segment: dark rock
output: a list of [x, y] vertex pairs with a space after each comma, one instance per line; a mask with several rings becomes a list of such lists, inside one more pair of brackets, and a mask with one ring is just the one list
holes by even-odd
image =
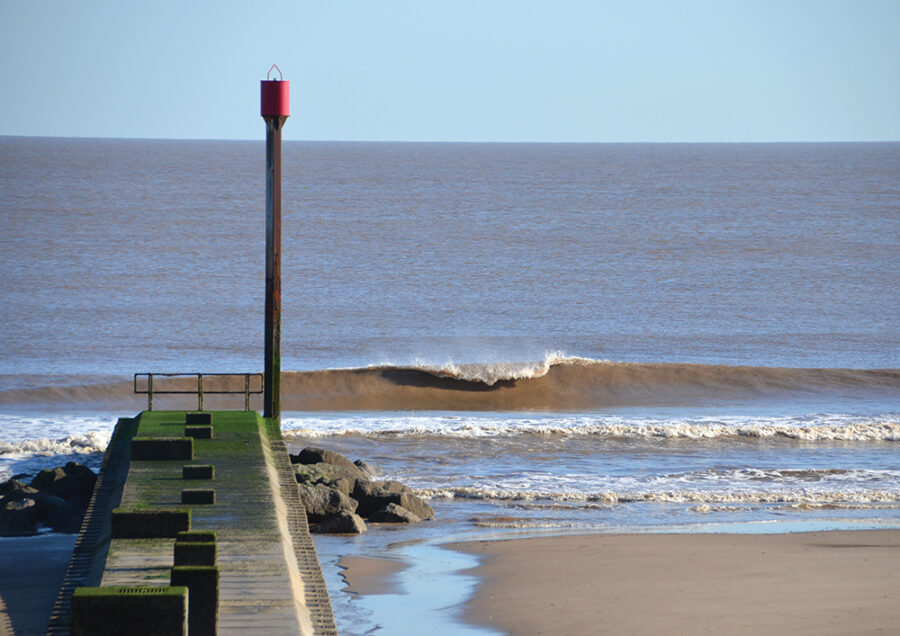
[[360, 504], [357, 511], [362, 517], [367, 517], [378, 510], [384, 507], [391, 502], [388, 497], [391, 493], [380, 486], [375, 482], [358, 482], [351, 495]]
[[413, 494], [413, 490], [400, 482], [392, 480], [375, 482], [375, 483], [387, 492], [396, 492]]
[[420, 498], [410, 492], [410, 489], [397, 482], [359, 482], [351, 495], [359, 502], [358, 514], [367, 517], [391, 503], [396, 504], [407, 509], [421, 519], [433, 519], [434, 513], [430, 506]]
[[27, 498], [18, 501], [8, 500], [0, 509], [0, 536], [28, 536], [37, 533], [38, 521], [37, 505], [34, 499]]
[[362, 518], [351, 512], [343, 511], [326, 519], [321, 523], [312, 527], [310, 531], [314, 533], [335, 534], [361, 534], [367, 530], [366, 525]]
[[342, 512], [354, 513], [357, 509], [357, 502], [337, 490], [321, 484], [309, 485], [299, 483], [298, 488], [301, 500], [306, 510], [309, 521], [318, 522]]
[[28, 485], [14, 479], [4, 482], [0, 487], [0, 535], [15, 536], [34, 534], [39, 524], [58, 532], [78, 533], [84, 515], [84, 511], [89, 503], [97, 477], [89, 468], [75, 462], [69, 462], [66, 466], [42, 470]]
[[57, 480], [63, 479], [66, 475], [65, 471], [60, 467], [42, 469], [30, 482], [30, 486], [38, 490], [45, 492], [49, 492]]
[[[344, 494], [350, 494], [359, 480], [366, 480], [365, 475], [354, 466], [345, 466], [322, 462], [314, 464], [294, 464], [294, 470], [297, 481], [302, 484], [324, 484], [346, 492]], [[338, 484], [343, 480], [347, 482], [343, 487]]]
[[407, 493], [391, 493], [394, 498], [392, 502], [412, 513], [416, 516], [423, 520], [433, 519], [434, 512], [430, 505], [426, 503], [423, 499], [413, 494]]
[[44, 469], [32, 480], [31, 486], [41, 491], [46, 492], [86, 508], [89, 503], [97, 477], [90, 469], [76, 462], [68, 462], [63, 469], [59, 467], [48, 469]]
[[71, 503], [64, 503], [64, 505], [57, 508], [53, 511], [43, 520], [42, 524], [56, 532], [67, 533], [78, 533], [80, 529], [85, 513], [81, 507]]
[[[37, 492], [29, 497], [35, 501], [39, 521], [42, 522], [48, 517], [56, 511], [69, 505], [64, 499], [45, 492]], [[77, 505], [75, 508], [79, 508]]]
[[357, 501], [359, 505], [357, 513], [366, 518], [371, 514], [387, 505], [388, 501], [381, 501], [387, 492], [373, 482], [367, 480], [362, 482], [357, 482], [355, 487], [350, 496]]
[[417, 516], [408, 510], [394, 503], [390, 503], [385, 507], [372, 514], [369, 518], [369, 522], [384, 523], [416, 523], [421, 521], [421, 518]]
[[16, 479], [12, 479], [0, 485], [0, 498], [17, 501], [30, 496], [40, 491], [32, 487]]
[[345, 478], [341, 478], [331, 482], [330, 486], [335, 489], [341, 492], [345, 495], [349, 497], [351, 493], [355, 486], [356, 480], [351, 481], [351, 480]]
[[86, 508], [90, 502], [97, 479], [97, 475], [89, 468], [76, 462], [68, 462], [64, 468], [66, 475], [64, 479], [56, 482], [51, 493], [69, 501], [76, 500], [81, 507]]
[[308, 464], [328, 463], [346, 468], [352, 471], [358, 471], [359, 469], [355, 464], [345, 457], [336, 452], [325, 449], [314, 447], [306, 447], [297, 455], [291, 455], [291, 463]]
[[370, 478], [376, 476], [381, 475], [383, 471], [379, 466], [370, 464], [362, 460], [357, 460], [353, 462], [355, 466], [361, 470], [365, 474]]
[[412, 493], [412, 490], [405, 486], [401, 483], [396, 481], [366, 481], [357, 482], [357, 483], [351, 496], [358, 499], [372, 493], [391, 492], [407, 492]]

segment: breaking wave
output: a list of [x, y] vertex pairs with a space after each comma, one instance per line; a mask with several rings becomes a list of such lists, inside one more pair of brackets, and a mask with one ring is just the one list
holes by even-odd
[[[637, 363], [602, 361], [551, 353], [538, 362], [480, 364], [417, 364], [406, 366], [382, 365], [369, 367], [282, 373], [282, 407], [286, 410], [309, 411], [384, 410], [505, 411], [528, 410], [560, 411], [623, 406], [683, 406], [759, 398], [826, 395], [867, 396], [874, 393], [900, 398], [900, 369], [863, 370], [845, 369], [804, 369], [676, 363]], [[146, 397], [134, 395], [132, 381], [92, 383], [82, 377], [74, 384], [0, 390], [0, 405], [57, 403], [114, 405], [121, 408], [140, 409], [146, 404]], [[155, 408], [195, 408], [195, 397], [157, 395]], [[241, 408], [244, 396], [208, 396], [207, 408]], [[253, 406], [259, 409], [260, 399], [254, 395]], [[7, 387], [21, 384], [5, 382]]]
[[702, 505], [733, 505], [778, 504], [790, 506], [832, 507], [859, 506], [870, 507], [874, 505], [893, 507], [900, 505], [900, 493], [896, 489], [882, 490], [811, 491], [807, 489], [743, 492], [695, 490], [637, 491], [600, 491], [590, 492], [518, 490], [460, 486], [451, 488], [417, 489], [420, 495], [431, 498], [464, 499], [511, 502], [534, 502], [545, 500], [596, 505], [613, 505], [631, 503], [672, 503]]
[[[543, 377], [547, 375], [553, 366], [579, 364], [583, 365], [608, 362], [568, 356], [561, 352], [546, 353], [544, 360], [535, 362], [512, 362], [469, 364], [458, 364], [451, 362], [439, 365], [422, 362], [411, 366], [408, 370], [421, 371], [431, 374], [438, 378], [447, 378], [464, 382], [483, 384], [490, 387], [498, 384]], [[372, 366], [373, 369], [387, 369], [391, 366]]]
[[392, 414], [384, 417], [370, 416], [284, 418], [281, 425], [286, 439], [315, 439], [345, 435], [373, 438], [424, 438], [471, 439], [522, 436], [553, 436], [564, 437], [587, 436], [628, 439], [667, 439], [704, 440], [745, 438], [794, 440], [810, 442], [844, 441], [879, 442], [900, 442], [900, 414], [881, 415], [876, 417], [834, 414], [771, 417], [755, 416], [700, 417], [679, 419], [602, 416], [553, 416], [523, 418], [470, 415], [416, 416]]
[[56, 439], [36, 439], [13, 442], [6, 442], [0, 441], [0, 456], [9, 455], [32, 455], [47, 456], [100, 453], [104, 452], [109, 442], [110, 434], [102, 432], [90, 432], [83, 434], [72, 435]]

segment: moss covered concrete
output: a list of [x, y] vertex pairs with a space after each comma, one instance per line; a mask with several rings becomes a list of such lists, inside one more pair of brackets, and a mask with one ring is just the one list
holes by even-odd
[[[200, 484], [183, 479], [184, 460], [131, 460], [121, 494], [121, 508], [135, 511], [174, 511], [187, 507], [191, 514], [190, 534], [213, 533], [218, 579], [218, 628], [220, 633], [249, 631], [262, 624], [279, 633], [336, 634], [330, 605], [297, 495], [288, 457], [277, 422], [267, 420], [250, 411], [219, 411], [209, 414], [213, 433], [210, 439], [192, 438], [194, 464], [214, 467], [215, 503], [185, 505], [182, 492]], [[112, 539], [102, 576], [102, 586], [164, 585], [169, 583], [174, 563], [175, 539]], [[132, 436], [150, 440], [183, 436], [188, 414], [174, 411], [142, 412]]]
[[82, 587], [75, 590], [72, 596], [71, 631], [72, 636], [120, 636], [124, 634], [141, 634], [167, 636], [188, 634], [188, 586], [160, 586], [128, 587], [124, 586], [104, 587]]

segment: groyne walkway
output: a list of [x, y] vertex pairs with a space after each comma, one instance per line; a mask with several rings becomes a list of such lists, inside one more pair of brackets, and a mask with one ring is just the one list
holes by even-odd
[[337, 634], [330, 603], [297, 489], [295, 478], [277, 422], [246, 411], [187, 412], [181, 411], [145, 411], [135, 418], [119, 420], [105, 455], [98, 482], [52, 615], [48, 633], [124, 633], [151, 620], [171, 633], [212, 634], [264, 633], [326, 635]]

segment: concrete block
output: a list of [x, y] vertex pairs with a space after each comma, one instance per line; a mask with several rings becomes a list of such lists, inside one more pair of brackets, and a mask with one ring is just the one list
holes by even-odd
[[177, 533], [176, 540], [178, 542], [190, 542], [215, 543], [217, 539], [215, 531], [185, 531]]
[[212, 542], [183, 542], [177, 541], [174, 545], [174, 566], [212, 566], [216, 565], [217, 552], [216, 543]]
[[131, 442], [131, 460], [193, 460], [193, 439], [187, 436], [179, 438], [173, 437], [145, 438], [135, 437]]
[[188, 636], [189, 614], [188, 588], [184, 586], [117, 587], [81, 587], [74, 590], [71, 600], [70, 619], [70, 633], [74, 636], [119, 636], [123, 634], [158, 635], [163, 636], [179, 635]]
[[196, 439], [212, 439], [213, 435], [213, 430], [212, 426], [187, 426], [185, 429], [185, 436]]
[[214, 479], [214, 465], [185, 465], [182, 469], [182, 479], [187, 480], [207, 480]]
[[203, 425], [212, 425], [212, 413], [206, 412], [188, 412], [186, 415], [186, 424]]
[[180, 531], [190, 530], [190, 509], [139, 509], [119, 508], [112, 511], [112, 538], [158, 538], [175, 537]]
[[189, 591], [189, 600], [188, 615], [189, 631], [191, 636], [215, 636], [217, 628], [218, 608], [218, 594], [219, 572], [216, 566], [174, 566], [171, 572], [171, 585], [176, 586], [186, 586]]
[[198, 505], [202, 505], [215, 504], [215, 490], [211, 489], [183, 489], [181, 495], [181, 504]]

